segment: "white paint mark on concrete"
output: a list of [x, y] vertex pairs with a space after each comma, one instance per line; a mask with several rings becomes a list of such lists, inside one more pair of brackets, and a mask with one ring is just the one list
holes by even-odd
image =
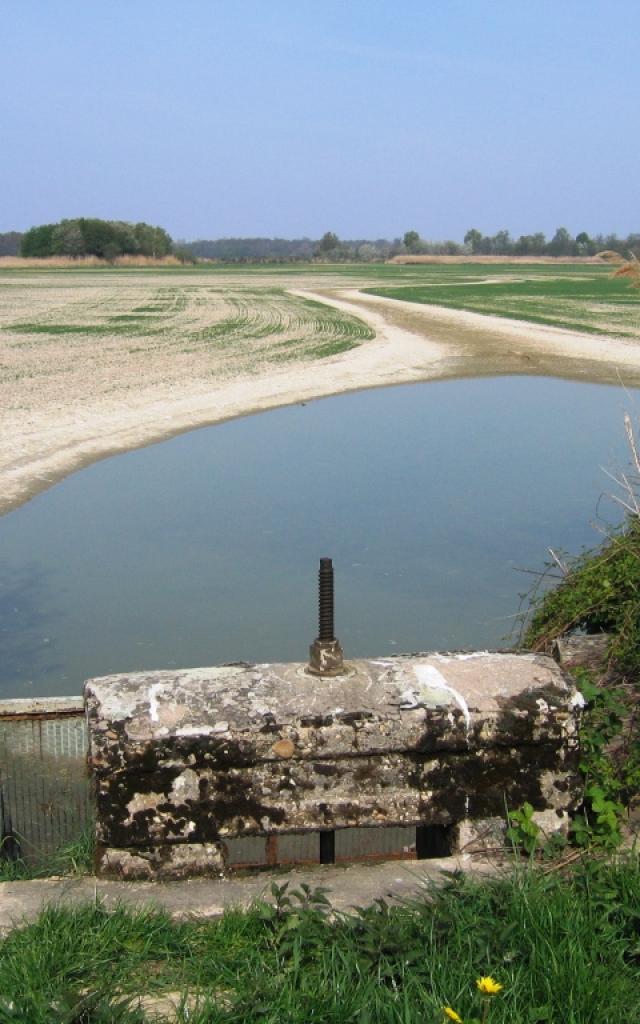
[[159, 719], [159, 707], [157, 695], [163, 687], [162, 682], [155, 682], [149, 687], [148, 698], [149, 702], [150, 716], [151, 720], [157, 722]]
[[466, 700], [462, 694], [448, 684], [445, 678], [439, 670], [432, 665], [418, 665], [413, 667], [414, 673], [422, 687], [435, 687], [442, 689], [451, 694], [455, 702], [462, 711], [465, 719], [465, 723], [467, 731], [470, 727], [470, 713]]
[[491, 653], [487, 650], [482, 651], [448, 655], [436, 653], [433, 657], [442, 662], [463, 661], [481, 658], [486, 658]]
[[413, 666], [413, 671], [420, 683], [424, 686], [449, 689], [448, 683], [442, 673], [435, 666], [427, 664], [428, 665], [419, 665]]

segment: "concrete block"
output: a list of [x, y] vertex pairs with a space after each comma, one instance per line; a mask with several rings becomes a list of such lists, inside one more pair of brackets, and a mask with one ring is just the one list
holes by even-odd
[[[172, 672], [137, 673], [90, 680], [85, 689], [96, 803], [98, 847], [112, 851], [100, 864], [113, 863], [113, 850], [145, 850], [146, 863], [155, 867], [148, 851], [212, 846], [249, 837], [281, 836], [281, 857], [294, 839], [283, 837], [335, 829], [339, 850], [348, 838], [341, 830], [376, 827], [457, 826], [462, 822], [504, 817], [505, 806], [516, 809], [527, 799], [551, 826], [565, 827], [568, 813], [581, 797], [577, 766], [577, 725], [582, 701], [571, 680], [553, 660], [544, 656], [478, 653], [417, 655], [347, 663], [344, 676], [317, 679], [302, 664], [225, 666]], [[169, 853], [162, 871], [172, 870]], [[266, 863], [274, 861], [267, 848]]]

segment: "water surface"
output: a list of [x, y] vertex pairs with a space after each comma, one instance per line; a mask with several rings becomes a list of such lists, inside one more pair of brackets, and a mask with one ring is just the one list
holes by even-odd
[[[333, 556], [336, 572], [337, 633], [348, 656], [373, 656], [405, 651], [496, 646], [507, 644], [520, 598], [534, 578], [517, 570], [542, 568], [549, 546], [575, 552], [600, 540], [592, 525], [600, 496], [611, 486], [600, 468], [626, 465], [623, 411], [634, 412], [637, 396], [623, 389], [542, 378], [506, 377], [419, 384], [358, 393], [277, 410], [199, 430], [148, 448], [105, 460], [72, 476], [0, 520], [0, 697], [75, 694], [90, 675], [147, 668], [203, 665], [236, 660], [305, 660], [316, 631], [316, 575], [318, 557]], [[616, 508], [609, 501], [599, 509], [608, 522], [616, 521]]]

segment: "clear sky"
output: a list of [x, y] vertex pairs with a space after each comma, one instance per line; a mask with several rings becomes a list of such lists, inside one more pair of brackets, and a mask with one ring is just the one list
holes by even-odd
[[640, 0], [99, 0], [0, 0], [0, 232], [80, 215], [159, 223], [178, 239], [244, 236], [318, 237], [328, 229], [343, 237], [395, 237], [415, 228], [427, 239], [460, 239], [472, 225], [489, 234], [506, 227], [515, 235], [565, 226], [572, 232], [639, 231], [638, 200], [640, 180], [639, 84]]

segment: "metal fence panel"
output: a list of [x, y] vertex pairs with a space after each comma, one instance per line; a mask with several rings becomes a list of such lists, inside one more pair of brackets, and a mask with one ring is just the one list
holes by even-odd
[[5, 855], [20, 856], [31, 866], [36, 866], [51, 857], [62, 846], [78, 839], [92, 816], [90, 789], [86, 766], [87, 736], [82, 700], [54, 698], [50, 700], [0, 702], [0, 835]]

